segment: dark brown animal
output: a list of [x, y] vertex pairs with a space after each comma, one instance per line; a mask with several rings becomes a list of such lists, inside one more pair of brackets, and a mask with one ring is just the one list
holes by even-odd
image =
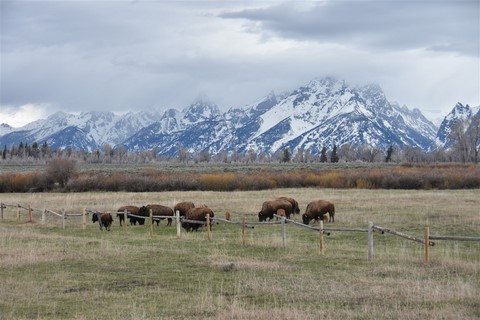
[[179, 215], [182, 217], [184, 217], [186, 215], [187, 211], [195, 207], [194, 203], [189, 201], [178, 202], [174, 207], [174, 213], [176, 213], [176, 211], [179, 211]]
[[300, 214], [300, 210], [298, 202], [293, 198], [289, 197], [280, 197], [277, 199], [281, 199], [289, 201], [292, 205], [292, 209], [294, 214]]
[[283, 209], [285, 211], [285, 215], [288, 219], [292, 213], [293, 208], [291, 202], [284, 199], [277, 199], [275, 200], [266, 201], [262, 204], [262, 208], [260, 212], [258, 213], [259, 221], [266, 221], [267, 218], [269, 218], [269, 222], [272, 219], [279, 209]]
[[[185, 219], [188, 220], [202, 222], [206, 222], [206, 218], [208, 213], [211, 219], [212, 218], [214, 217], [214, 212], [209, 208], [205, 206], [194, 208], [193, 208], [186, 212]], [[197, 223], [193, 222], [183, 221], [182, 223], [182, 227], [188, 232], [189, 232], [193, 230], [197, 231], [199, 227], [200, 227], [205, 224], [201, 223]], [[211, 225], [210, 223], [210, 227], [211, 229]]]
[[[169, 207], [157, 204], [148, 204], [150, 205], [140, 207], [139, 210], [139, 215], [147, 217], [149, 217], [150, 208], [152, 211], [152, 215], [155, 216], [174, 216], [174, 214], [173, 210]], [[154, 216], [152, 223], [155, 222], [157, 223], [157, 226], [159, 226], [160, 220], [166, 219], [164, 218], [155, 218]], [[172, 218], [168, 218], [168, 222], [167, 224], [169, 227], [172, 223]]]
[[103, 230], [103, 226], [107, 231], [110, 231], [110, 228], [114, 220], [113, 219], [110, 213], [102, 213], [94, 212], [92, 216], [92, 222], [94, 223], [98, 221], [99, 222], [100, 230]]
[[[138, 210], [140, 209], [136, 206], [128, 205], [127, 206], [123, 206], [118, 209], [117, 212], [117, 218], [119, 219], [120, 225], [121, 226], [125, 219], [124, 215], [124, 211], [127, 210], [127, 212], [136, 215], [138, 215]], [[129, 220], [131, 225], [136, 225], [137, 221], [141, 224], [143, 224], [144, 220], [144, 219], [139, 219], [135, 217], [131, 216], [130, 215]], [[141, 220], [142, 223], [140, 223], [140, 220]]]
[[328, 201], [324, 200], [317, 200], [311, 202], [308, 204], [305, 212], [302, 216], [303, 223], [307, 225], [309, 224], [311, 220], [324, 220], [324, 214], [329, 213], [329, 222], [334, 222], [335, 208], [334, 204]]

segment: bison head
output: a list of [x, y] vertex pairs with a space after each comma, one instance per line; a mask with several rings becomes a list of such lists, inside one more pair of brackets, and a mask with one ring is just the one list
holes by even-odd
[[261, 222], [266, 220], [266, 218], [261, 210], [258, 214], [259, 220]]
[[311, 219], [310, 218], [307, 214], [303, 214], [302, 217], [303, 223], [306, 225], [308, 225]]
[[99, 221], [99, 213], [96, 212], [92, 214], [92, 222], [94, 223], [98, 221]]

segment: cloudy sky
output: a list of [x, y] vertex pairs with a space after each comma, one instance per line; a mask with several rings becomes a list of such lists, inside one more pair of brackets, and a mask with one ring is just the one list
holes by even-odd
[[120, 112], [172, 108], [183, 109], [200, 96], [206, 96], [223, 110], [233, 107], [241, 107], [261, 98], [273, 90], [277, 93], [293, 90], [318, 77], [333, 76], [352, 84], [378, 83], [391, 101], [419, 109], [432, 120], [442, 117], [458, 102], [475, 106], [480, 104], [480, 0], [340, 0], [283, 2], [279, 1], [105, 1], [98, 0], [18, 1], [1, 0], [0, 122], [20, 126], [39, 118], [44, 118], [56, 111], [75, 112], [98, 110]]

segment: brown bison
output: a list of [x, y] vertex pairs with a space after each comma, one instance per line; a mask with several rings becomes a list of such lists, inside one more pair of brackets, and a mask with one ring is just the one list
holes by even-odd
[[103, 229], [104, 226], [107, 231], [110, 231], [110, 228], [114, 220], [113, 219], [110, 213], [102, 213], [94, 212], [92, 216], [92, 222], [94, 223], [98, 221], [99, 222], [100, 230], [104, 230]]
[[300, 214], [300, 210], [298, 202], [294, 199], [290, 197], [280, 197], [277, 199], [281, 199], [289, 201], [292, 205], [292, 209], [294, 214]]
[[269, 222], [272, 219], [279, 209], [283, 209], [285, 212], [285, 216], [289, 219], [293, 209], [291, 202], [284, 199], [275, 199], [277, 200], [266, 201], [262, 204], [262, 208], [260, 212], [258, 213], [259, 221], [266, 221], [267, 218], [269, 218]]
[[[149, 217], [150, 208], [152, 211], [152, 215], [155, 216], [174, 216], [173, 210], [169, 207], [161, 205], [155, 204], [148, 204], [150, 205], [140, 207], [139, 210], [139, 215], [142, 216]], [[166, 219], [164, 218], [155, 218], [154, 216], [152, 223], [156, 222], [158, 227], [160, 220]], [[169, 227], [172, 223], [172, 218], [168, 218], [168, 222], [167, 224]]]
[[[120, 225], [121, 226], [125, 219], [124, 215], [124, 211], [127, 210], [127, 212], [131, 214], [138, 215], [138, 210], [140, 209], [136, 206], [130, 205], [126, 205], [128, 206], [123, 206], [118, 209], [117, 212], [117, 218], [119, 219]], [[139, 219], [135, 217], [130, 216], [129, 219], [131, 225], [136, 225], [137, 221], [141, 224], [145, 223], [144, 222], [144, 219]]]
[[182, 217], [184, 217], [186, 215], [187, 211], [193, 208], [195, 208], [195, 206], [193, 202], [185, 201], [184, 202], [180, 202], [175, 205], [173, 210], [176, 215], [176, 211], [179, 211], [179, 215]]
[[324, 220], [324, 214], [329, 213], [329, 222], [334, 222], [335, 208], [334, 204], [328, 201], [324, 200], [317, 200], [311, 202], [308, 204], [305, 212], [302, 216], [303, 223], [307, 225], [309, 224], [311, 220]]
[[[206, 222], [206, 217], [208, 213], [211, 219], [212, 218], [214, 217], [214, 212], [209, 208], [205, 206], [201, 206], [203, 207], [198, 207], [190, 209], [186, 214], [185, 217], [186, 220], [189, 220], [201, 222]], [[197, 231], [199, 227], [200, 227], [204, 224], [199, 223], [184, 221], [182, 223], [182, 227], [189, 233], [192, 229], [193, 230]]]

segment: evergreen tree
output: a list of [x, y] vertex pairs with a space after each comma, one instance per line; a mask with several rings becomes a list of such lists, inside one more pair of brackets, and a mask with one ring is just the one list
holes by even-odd
[[327, 152], [326, 147], [323, 147], [321, 151], [320, 162], [325, 163], [323, 162], [327, 162], [328, 158], [327, 157]]
[[386, 163], [390, 162], [394, 151], [393, 148], [393, 147], [391, 144], [387, 151], [387, 154], [385, 158], [385, 162], [388, 162]]
[[330, 157], [330, 161], [333, 163], [337, 163], [339, 161], [339, 157], [337, 153], [337, 148], [335, 144], [333, 147], [333, 149]]
[[285, 148], [283, 152], [283, 156], [281, 161], [284, 162], [290, 162], [291, 158], [291, 157], [290, 153], [289, 148]]
[[2, 153], [2, 159], [5, 160], [6, 158], [7, 151], [7, 147], [5, 144], [4, 149]]

